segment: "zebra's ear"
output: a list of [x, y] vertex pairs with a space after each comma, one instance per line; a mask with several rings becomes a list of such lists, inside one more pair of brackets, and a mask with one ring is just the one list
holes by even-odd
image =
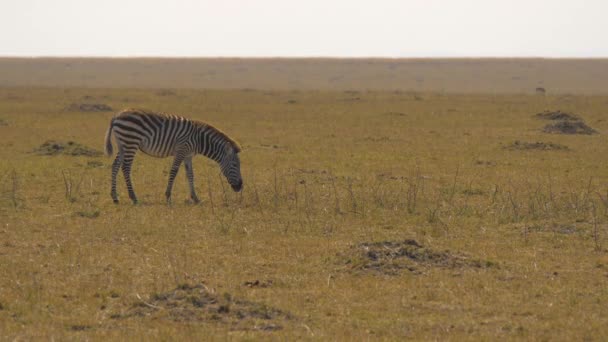
[[235, 151], [234, 147], [230, 144], [226, 144], [225, 147], [225, 152], [228, 154], [234, 154], [235, 152]]
[[241, 146], [236, 143], [232, 144], [228, 144], [225, 146], [225, 150], [227, 153], [234, 154], [238, 154], [242, 150]]

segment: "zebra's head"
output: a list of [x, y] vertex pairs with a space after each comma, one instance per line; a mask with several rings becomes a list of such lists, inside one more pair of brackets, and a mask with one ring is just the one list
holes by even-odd
[[236, 148], [230, 144], [227, 144], [225, 148], [224, 154], [220, 162], [220, 167], [223, 174], [234, 191], [238, 192], [242, 190], [243, 184], [240, 168], [240, 161], [238, 153], [240, 152], [240, 149]]

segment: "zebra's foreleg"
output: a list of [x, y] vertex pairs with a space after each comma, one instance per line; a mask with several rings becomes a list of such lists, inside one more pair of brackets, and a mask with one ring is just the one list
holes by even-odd
[[177, 154], [172, 165], [172, 167], [170, 173], [167, 187], [165, 195], [166, 195], [167, 203], [170, 204], [171, 202], [171, 194], [173, 185], [175, 178], [184, 159], [184, 156], [181, 154]]
[[132, 203], [137, 205], [138, 201], [134, 191], [130, 175], [132, 162], [134, 157], [135, 151], [125, 151], [124, 159], [122, 165], [122, 169], [123, 173], [126, 183], [130, 199], [134, 202]]
[[119, 151], [112, 165], [111, 184], [111, 196], [113, 200], [114, 203], [119, 203], [119, 202], [116, 189], [117, 178], [117, 174], [120, 167], [122, 163], [122, 151]]
[[195, 203], [200, 203], [200, 201], [196, 194], [194, 186], [194, 179], [192, 163], [192, 156], [185, 158], [184, 163], [186, 171], [186, 175], [189, 186], [191, 199]]

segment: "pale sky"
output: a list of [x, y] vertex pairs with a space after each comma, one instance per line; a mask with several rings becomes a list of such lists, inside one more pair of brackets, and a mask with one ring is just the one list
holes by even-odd
[[586, 57], [608, 57], [608, 0], [375, 0], [368, 1], [320, 0], [214, 0], [0, 0], [0, 56], [216, 56], [261, 57], [265, 56], [298, 57], [322, 56], [339, 57], [427, 57], [489, 56]]

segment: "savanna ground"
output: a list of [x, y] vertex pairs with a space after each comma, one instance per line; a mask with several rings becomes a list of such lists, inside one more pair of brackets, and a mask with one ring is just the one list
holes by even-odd
[[[443, 61], [438, 71], [419, 61], [370, 61], [372, 69], [382, 62], [388, 78], [377, 79], [365, 60], [344, 62], [339, 86], [330, 86], [333, 73], [340, 74], [340, 60], [278, 61], [268, 79], [258, 75], [260, 88], [244, 75], [256, 61], [223, 60], [206, 63], [234, 63], [231, 72], [218, 68], [213, 75], [217, 83], [176, 85], [176, 79], [148, 65], [167, 63], [179, 67], [179, 60], [11, 60], [0, 60], [0, 69], [21, 71], [3, 79], [0, 97], [0, 340], [216, 339], [237, 338], [362, 340], [367, 339], [484, 339], [603, 340], [608, 333], [608, 163], [606, 75], [603, 61], [496, 60], [484, 61]], [[110, 117], [124, 107], [142, 107], [208, 121], [240, 141], [244, 192], [233, 193], [214, 164], [200, 156], [194, 159], [195, 180], [202, 205], [188, 204], [184, 170], [179, 171], [171, 207], [165, 203], [164, 192], [171, 160], [136, 155], [132, 179], [141, 204], [131, 205], [119, 174], [120, 205], [113, 204], [109, 194], [111, 159], [99, 154]], [[596, 134], [561, 134], [545, 126], [585, 122]], [[198, 74], [205, 60], [185, 60], [180, 78]], [[562, 76], [570, 70], [591, 70], [587, 79]], [[119, 68], [149, 70], [152, 75], [143, 74], [120, 76]], [[534, 95], [534, 87], [546, 87], [547, 96]], [[73, 66], [83, 64], [82, 79]], [[240, 63], [253, 63], [239, 74]], [[482, 91], [490, 82], [496, 86], [490, 92]], [[537, 116], [546, 110], [560, 113]], [[63, 65], [68, 71], [44, 64]], [[474, 71], [459, 70], [463, 63]], [[301, 87], [288, 80], [300, 79]]]

